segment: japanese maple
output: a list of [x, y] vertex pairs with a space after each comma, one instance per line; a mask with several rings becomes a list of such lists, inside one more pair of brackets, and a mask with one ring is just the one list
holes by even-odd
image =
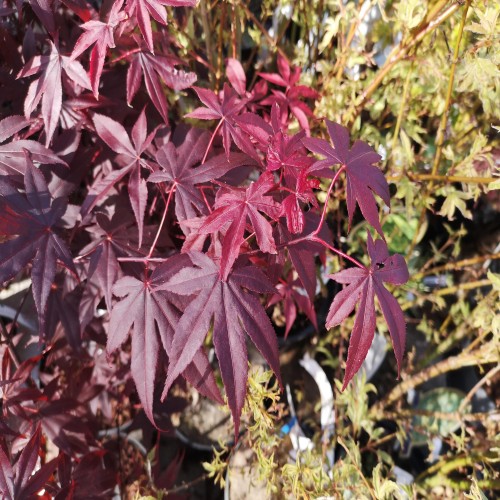
[[[0, 491], [5, 498], [29, 497], [44, 485], [59, 498], [79, 490], [87, 471], [97, 466], [103, 491], [109, 492], [116, 479], [100, 468], [98, 422], [116, 426], [118, 406], [149, 432], [170, 427], [169, 414], [176, 401], [169, 389], [186, 381], [204, 395], [221, 404], [224, 400], [216, 376], [218, 371], [238, 436], [248, 377], [247, 341], [251, 341], [281, 382], [277, 336], [270, 318], [281, 312], [287, 337], [299, 317], [312, 323], [320, 335], [323, 327], [316, 312], [317, 263], [329, 264], [335, 255], [354, 265], [330, 276], [347, 287], [334, 296], [326, 322], [327, 329], [340, 324], [357, 308], [347, 359], [344, 388], [358, 371], [372, 341], [376, 325], [375, 296], [391, 335], [399, 372], [402, 368], [405, 339], [405, 319], [396, 299], [383, 284], [404, 285], [409, 275], [402, 255], [389, 256], [379, 215], [378, 197], [389, 207], [389, 187], [377, 163], [381, 158], [366, 142], [351, 142], [347, 128], [326, 120], [330, 142], [321, 137], [322, 122], [314, 118], [314, 103], [321, 94], [300, 82], [302, 70], [280, 55], [276, 59], [277, 72], [263, 71], [250, 78], [236, 58], [227, 58], [226, 81], [208, 88], [197, 54], [182, 58], [179, 46], [169, 41], [167, 7], [196, 7], [193, 0], [119, 0], [102, 3], [99, 12], [84, 1], [29, 2], [32, 28], [23, 17], [21, 2], [10, 2], [0, 15], [19, 27], [9, 35], [17, 47], [8, 63], [2, 63], [6, 83], [0, 104], [0, 283], [7, 287], [14, 279], [29, 277], [30, 284], [20, 308], [31, 294], [36, 314], [40, 354], [22, 362], [15, 357], [16, 320], [3, 332], [0, 388], [3, 392], [0, 450]], [[343, 251], [329, 229], [331, 197], [346, 198], [346, 218], [341, 203], [337, 220], [351, 227], [356, 209], [382, 239], [368, 238], [368, 264]], [[62, 454], [34, 473], [42, 430], [56, 445]], [[24, 437], [30, 440], [21, 454], [8, 451]], [[42, 363], [41, 385], [34, 384], [30, 373]], [[48, 478], [57, 467], [57, 480]], [[213, 346], [216, 360], [208, 355]], [[82, 457], [74, 463], [72, 453]]]

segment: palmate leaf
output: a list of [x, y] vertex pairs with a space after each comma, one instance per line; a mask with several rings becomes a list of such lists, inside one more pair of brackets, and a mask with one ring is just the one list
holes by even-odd
[[33, 57], [18, 74], [18, 78], [40, 74], [39, 78], [31, 83], [24, 104], [25, 115], [28, 119], [41, 100], [41, 109], [45, 127], [46, 141], [46, 147], [50, 143], [58, 123], [62, 107], [62, 76], [63, 70], [69, 79], [83, 88], [90, 90], [91, 84], [86, 72], [80, 63], [67, 56], [61, 55], [58, 48], [53, 42], [50, 42], [50, 51], [49, 55]]
[[243, 242], [247, 218], [248, 218], [260, 249], [264, 252], [273, 254], [277, 253], [272, 231], [272, 227], [268, 220], [259, 212], [262, 212], [276, 220], [282, 211], [280, 205], [269, 196], [264, 195], [275, 186], [271, 172], [264, 172], [259, 179], [246, 188], [224, 187], [218, 192], [214, 211], [208, 216], [199, 230], [199, 234], [210, 234], [227, 227], [222, 246], [221, 267], [220, 271], [222, 279], [226, 279], [238, 255]]
[[303, 138], [303, 143], [309, 150], [326, 158], [315, 163], [309, 171], [314, 175], [332, 177], [333, 173], [328, 171], [330, 166], [341, 165], [345, 168], [347, 179], [346, 193], [349, 225], [351, 225], [357, 202], [359, 206], [363, 216], [377, 231], [384, 238], [380, 223], [374, 193], [381, 197], [386, 205], [390, 207], [390, 196], [389, 187], [382, 171], [372, 164], [377, 162], [382, 158], [369, 145], [362, 141], [356, 141], [351, 149], [348, 129], [328, 120], [326, 122], [328, 131], [334, 146], [332, 147], [326, 140], [314, 138]]
[[236, 118], [246, 105], [246, 100], [241, 98], [228, 84], [224, 84], [223, 92], [218, 95], [210, 90], [197, 87], [193, 87], [199, 98], [206, 107], [200, 107], [187, 114], [186, 117], [204, 120], [219, 120], [219, 124], [217, 130], [220, 126], [223, 142], [223, 146], [227, 156], [229, 156], [231, 148], [231, 142], [234, 142], [238, 148], [259, 162], [259, 157], [251, 141], [245, 132], [238, 126]]
[[145, 86], [149, 97], [165, 122], [168, 123], [168, 110], [166, 97], [161, 82], [176, 91], [183, 90], [193, 85], [197, 78], [195, 73], [182, 71], [175, 68], [178, 63], [175, 59], [159, 55], [154, 55], [144, 51], [140, 51], [131, 59], [129, 68], [127, 74], [127, 103], [130, 104], [140, 87], [141, 80], [144, 79]]
[[[280, 53], [277, 59], [277, 63], [279, 74], [275, 73], [257, 73], [260, 77], [275, 85], [285, 88], [285, 92], [272, 90], [273, 95], [261, 100], [260, 104], [265, 105], [273, 105], [277, 104], [284, 110], [289, 110], [296, 118], [302, 128], [309, 137], [310, 131], [307, 117], [313, 115], [313, 112], [301, 98], [312, 99], [317, 99], [321, 96], [316, 91], [304, 85], [298, 85], [302, 69], [299, 67], [291, 67], [285, 58]], [[282, 114], [283, 121], [286, 121], [287, 113]]]
[[57, 464], [57, 459], [54, 459], [45, 464], [33, 474], [40, 453], [41, 441], [41, 432], [39, 425], [32, 435], [30, 439], [19, 455], [13, 466], [0, 446], [0, 493], [2, 497], [7, 500], [12, 500], [20, 498], [33, 498], [41, 490], [52, 474]]
[[[6, 144], [0, 145], [0, 175], [9, 175], [13, 176], [19, 174], [24, 176], [27, 166], [31, 160], [44, 164], [57, 164], [66, 165], [66, 163], [50, 150], [38, 142], [33, 140], [19, 139]], [[30, 151], [31, 159], [26, 156], [25, 151]]]
[[144, 216], [148, 193], [146, 181], [141, 177], [141, 168], [152, 170], [150, 163], [142, 155], [152, 142], [156, 132], [156, 130], [147, 135], [147, 122], [144, 108], [132, 129], [131, 134], [132, 142], [123, 126], [114, 120], [104, 115], [94, 114], [93, 120], [96, 131], [102, 140], [115, 152], [125, 158], [127, 164], [119, 170], [113, 170], [110, 174], [94, 183], [82, 207], [82, 215], [87, 214], [112, 188], [115, 184], [128, 175], [128, 192], [131, 205], [136, 219], [139, 232], [139, 247], [141, 246], [144, 226]]
[[[131, 371], [144, 411], [153, 424], [153, 402], [157, 367], [161, 346], [174, 363], [176, 358], [172, 343], [180, 315], [178, 310], [169, 299], [169, 294], [161, 289], [161, 285], [174, 273], [190, 262], [186, 255], [178, 255], [155, 269], [151, 275], [140, 280], [131, 276], [126, 276], [117, 281], [113, 288], [113, 294], [122, 299], [114, 305], [111, 314], [107, 346], [107, 352], [111, 353], [123, 344], [132, 328], [132, 348]], [[190, 360], [177, 375], [181, 374], [203, 394], [217, 401], [222, 402], [210, 365], [201, 345], [199, 345]]]
[[99, 20], [91, 20], [85, 23], [80, 26], [84, 31], [78, 39], [71, 55], [71, 60], [75, 60], [79, 56], [86, 50], [93, 45], [90, 57], [89, 75], [92, 89], [96, 98], [98, 98], [99, 92], [99, 84], [104, 65], [107, 49], [115, 47], [114, 33], [119, 24], [126, 20], [127, 14], [122, 10], [123, 0], [117, 0], [112, 6], [107, 17], [107, 21], [103, 22]]
[[172, 189], [175, 189], [175, 211], [178, 222], [194, 218], [199, 214], [207, 214], [208, 210], [202, 195], [197, 186], [217, 178], [221, 177], [234, 168], [257, 163], [244, 153], [231, 152], [228, 156], [221, 154], [211, 158], [196, 168], [192, 168], [201, 162], [210, 139], [209, 133], [196, 129], [190, 129], [181, 145], [176, 148], [173, 143], [167, 143], [157, 151], [156, 160], [161, 169], [151, 174], [148, 179], [149, 182], [166, 182], [170, 184]]
[[5, 141], [12, 136], [17, 133], [21, 130], [29, 126], [30, 124], [29, 120], [26, 120], [23, 116], [17, 115], [12, 115], [0, 120], [0, 143]]
[[293, 278], [293, 273], [289, 273], [286, 280], [281, 280], [276, 287], [278, 293], [273, 296], [268, 302], [267, 307], [275, 304], [281, 302], [283, 303], [283, 313], [285, 321], [285, 339], [286, 339], [297, 317], [297, 308], [309, 318], [317, 332], [318, 330], [316, 314], [313, 303], [306, 294], [302, 294], [303, 289], [299, 280]]
[[169, 278], [160, 288], [184, 296], [196, 295], [185, 309], [176, 329], [171, 350], [171, 363], [169, 367], [163, 396], [165, 396], [172, 384], [188, 365], [199, 350], [212, 324], [213, 324], [213, 340], [230, 409], [232, 413], [235, 426], [235, 436], [239, 433], [240, 416], [244, 403], [248, 373], [248, 364], [245, 332], [247, 334], [280, 380], [279, 369], [278, 346], [275, 332], [265, 311], [254, 293], [277, 293], [268, 279], [258, 268], [248, 266], [235, 268], [225, 280], [221, 280], [219, 266], [205, 254], [198, 252], [188, 252], [193, 266], [183, 268]]
[[39, 317], [40, 333], [44, 335], [45, 312], [50, 291], [55, 277], [57, 260], [76, 275], [76, 271], [71, 254], [65, 243], [57, 233], [57, 226], [65, 212], [67, 203], [64, 198], [52, 199], [45, 180], [41, 172], [35, 168], [29, 159], [24, 177], [25, 193], [21, 193], [11, 184], [4, 177], [0, 178], [0, 208], [18, 216], [17, 223], [10, 228], [7, 224], [0, 224], [0, 226], [7, 236], [15, 236], [0, 245], [0, 283], [4, 283], [13, 277], [32, 261], [31, 277], [33, 286], [33, 296]]
[[404, 259], [401, 255], [397, 254], [390, 256], [385, 242], [381, 240], [374, 241], [368, 231], [368, 253], [371, 260], [370, 268], [350, 268], [329, 276], [339, 283], [348, 284], [346, 288], [337, 294], [330, 308], [326, 322], [326, 327], [330, 328], [341, 323], [352, 311], [358, 303], [358, 308], [350, 340], [343, 386], [343, 390], [361, 366], [367, 354], [374, 337], [376, 322], [374, 300], [376, 295], [389, 329], [398, 367], [398, 376], [400, 374], [405, 345], [406, 327], [403, 312], [396, 299], [384, 286], [384, 282], [401, 285], [407, 282], [409, 278], [408, 268]]

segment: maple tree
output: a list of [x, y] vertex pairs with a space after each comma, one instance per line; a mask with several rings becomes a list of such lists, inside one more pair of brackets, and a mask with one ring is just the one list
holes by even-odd
[[[14, 98], [0, 119], [0, 283], [6, 287], [18, 276], [29, 277], [44, 362], [51, 370], [40, 388], [30, 382], [29, 375], [41, 358], [18, 362], [11, 351], [12, 324], [2, 356], [3, 428], [11, 443], [29, 434], [29, 442], [16, 459], [0, 439], [0, 490], [6, 498], [29, 497], [45, 485], [57, 496], [77, 492], [89, 469], [101, 462], [92, 428], [115, 410], [104, 387], [127, 391], [143, 410], [151, 429], [167, 429], [171, 390], [181, 376], [202, 394], [221, 404], [225, 393], [238, 438], [248, 379], [248, 338], [281, 382], [277, 334], [270, 319], [274, 310], [283, 312], [286, 338], [301, 313], [320, 331], [322, 327], [316, 315], [317, 259], [325, 263], [336, 255], [356, 265], [331, 275], [331, 279], [348, 286], [334, 297], [326, 322], [327, 329], [342, 323], [358, 305], [346, 363], [344, 389], [359, 369], [373, 339], [376, 323], [375, 296], [388, 326], [400, 372], [405, 344], [405, 319], [396, 299], [383, 284], [403, 285], [410, 277], [402, 255], [388, 255], [375, 194], [389, 207], [389, 187], [377, 163], [381, 157], [367, 144], [358, 140], [351, 147], [348, 129], [326, 120], [331, 143], [319, 137], [319, 120], [311, 128], [312, 104], [321, 96], [314, 89], [300, 84], [301, 68], [291, 66], [281, 54], [276, 59], [278, 73], [258, 72], [253, 84], [236, 58], [226, 59], [227, 80], [218, 89], [193, 86], [199, 77], [186, 63], [166, 41], [167, 7], [195, 7], [194, 0], [138, 0], [103, 2], [99, 13], [83, 0], [57, 4], [31, 2], [38, 32], [36, 42], [26, 27], [16, 35], [24, 51], [14, 56], [17, 82], [24, 93], [21, 107]], [[374, 242], [368, 232], [368, 265], [345, 253], [329, 230], [332, 193], [345, 193], [349, 229], [358, 204], [362, 217], [382, 237]], [[41, 428], [60, 449], [61, 455], [32, 474], [40, 447]], [[169, 107], [168, 98], [181, 91], [191, 99], [182, 113]], [[113, 488], [113, 476], [101, 471], [102, 492]], [[58, 17], [74, 20], [68, 30], [58, 29]], [[98, 416], [89, 405], [99, 397], [102, 408]], [[22, 7], [17, 3], [1, 16], [11, 16]], [[75, 449], [83, 458], [76, 464], [69, 458]], [[213, 344], [217, 363], [210, 360], [207, 351]], [[57, 480], [48, 478], [57, 467]], [[67, 383], [76, 365], [74, 381]], [[219, 371], [223, 388], [216, 382]]]

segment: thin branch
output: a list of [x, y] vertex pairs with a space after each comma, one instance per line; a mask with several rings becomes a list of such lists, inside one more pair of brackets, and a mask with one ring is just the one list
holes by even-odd
[[276, 40], [271, 37], [265, 27], [264, 27], [250, 10], [243, 0], [239, 0], [239, 4], [243, 9], [247, 18], [252, 21], [266, 39], [272, 49], [277, 51], [287, 62], [290, 66], [291, 64], [287, 55], [281, 47], [277, 45]]
[[388, 182], [396, 182], [406, 177], [413, 181], [431, 181], [434, 183], [438, 182], [447, 184], [457, 182], [475, 184], [489, 184], [499, 180], [499, 177], [479, 177], [457, 176], [452, 176], [429, 174], [414, 174], [408, 171], [405, 175], [388, 176], [387, 178]]
[[397, 385], [386, 397], [375, 404], [370, 410], [371, 416], [385, 416], [384, 409], [396, 402], [404, 398], [409, 389], [414, 388], [436, 376], [468, 366], [484, 365], [500, 361], [500, 353], [498, 347], [493, 349], [490, 342], [471, 352], [463, 352], [456, 356], [450, 357], [427, 368], [418, 372]]
[[[468, 11], [472, 0], [467, 0], [463, 11], [458, 34], [455, 44], [453, 56], [453, 60], [451, 65], [447, 91], [445, 101], [445, 106], [437, 133], [436, 138], [436, 152], [432, 168], [431, 174], [435, 176], [441, 159], [444, 142], [444, 138], [452, 95], [456, 68], [458, 60], [458, 55]], [[428, 188], [432, 189], [432, 180]]]
[[372, 499], [376, 500], [377, 497], [372, 487], [364, 475], [362, 471], [352, 455], [349, 449], [340, 436], [337, 438], [338, 442], [344, 449], [349, 457], [351, 461], [353, 466], [355, 467], [369, 492]]
[[446, 264], [432, 268], [423, 272], [418, 273], [413, 275], [412, 279], [419, 280], [423, 277], [436, 274], [443, 273], [441, 272], [456, 270], [460, 268], [467, 267], [485, 262], [489, 260], [493, 260], [500, 259], [500, 253], [493, 254], [489, 254], [475, 257], [454, 262], [450, 262]]
[[364, 108], [364, 106], [378, 88], [392, 68], [401, 60], [406, 57], [410, 50], [445, 21], [459, 9], [461, 5], [457, 1], [434, 18], [429, 19], [427, 23], [422, 26], [419, 31], [412, 33], [412, 38], [408, 41], [403, 41], [391, 51], [385, 63], [375, 77], [353, 105], [346, 113], [347, 120], [343, 121], [353, 123], [355, 119], [361, 112]]
[[500, 365], [497, 365], [484, 376], [475, 385], [469, 392], [460, 404], [458, 411], [458, 413], [462, 413], [471, 401], [473, 397], [482, 386], [496, 375], [500, 370]]
[[403, 89], [403, 93], [400, 105], [400, 107], [395, 127], [392, 143], [392, 153], [396, 148], [397, 142], [399, 138], [399, 134], [401, 126], [405, 112], [407, 96], [408, 96], [409, 86], [413, 68], [413, 62], [412, 62], [408, 71], [404, 84]]
[[450, 287], [442, 288], [443, 289], [433, 291], [433, 295], [438, 296], [442, 296], [446, 295], [455, 294], [460, 291], [469, 290], [486, 286], [490, 286], [492, 282], [488, 279], [479, 280], [470, 282], [462, 283]]

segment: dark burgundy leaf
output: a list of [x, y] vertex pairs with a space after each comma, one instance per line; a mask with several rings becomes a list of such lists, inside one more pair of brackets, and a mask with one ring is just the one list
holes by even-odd
[[127, 175], [129, 175], [128, 188], [130, 202], [136, 219], [139, 232], [139, 248], [142, 244], [144, 225], [144, 217], [147, 199], [147, 186], [145, 181], [141, 176], [141, 169], [153, 170], [150, 163], [142, 156], [146, 149], [150, 146], [156, 132], [155, 130], [147, 136], [147, 124], [145, 110], [143, 109], [136, 122], [131, 132], [132, 142], [124, 128], [121, 124], [106, 116], [94, 113], [93, 121], [97, 132], [101, 138], [113, 151], [124, 156], [127, 164], [119, 170], [113, 170], [110, 174], [94, 183], [87, 198], [82, 206], [82, 214], [86, 214], [111, 190], [113, 186]]
[[294, 280], [290, 272], [286, 281], [284, 280], [276, 286], [278, 293], [273, 296], [268, 303], [268, 307], [279, 302], [283, 302], [283, 311], [285, 319], [285, 338], [287, 337], [297, 317], [297, 308], [306, 315], [313, 325], [316, 330], [318, 330], [316, 315], [314, 305], [306, 294], [304, 289], [300, 285], [299, 280]]
[[58, 460], [59, 459], [55, 458], [40, 467], [31, 477], [25, 485], [19, 492], [19, 498], [30, 498], [38, 493], [39, 491], [43, 489], [47, 482], [49, 480], [57, 465]]
[[[170, 357], [172, 340], [180, 315], [178, 310], [168, 301], [168, 294], [159, 288], [168, 276], [161, 266], [148, 278], [142, 281], [127, 275], [120, 279], [113, 288], [113, 293], [122, 299], [112, 308], [107, 347], [108, 353], [114, 352], [125, 341], [132, 326], [132, 354], [131, 369], [138, 393], [147, 416], [154, 424], [153, 409], [153, 399], [160, 345]], [[220, 401], [213, 373], [205, 374], [208, 361], [204, 362], [205, 356], [200, 345], [197, 353], [194, 353], [190, 361], [191, 367], [186, 364], [182, 370], [188, 380], [206, 395]]]
[[243, 97], [246, 93], [246, 75], [242, 66], [240, 62], [236, 59], [232, 58], [228, 58], [226, 64], [226, 74], [229, 81], [238, 94]]
[[171, 189], [175, 189], [175, 209], [177, 220], [181, 222], [187, 219], [191, 219], [200, 214], [208, 214], [207, 206], [202, 194], [196, 186], [221, 177], [232, 169], [246, 165], [255, 165], [255, 161], [250, 158], [245, 154], [232, 152], [228, 155], [219, 155], [210, 159], [196, 168], [192, 168], [201, 162], [210, 138], [208, 134], [195, 129], [191, 129], [180, 147], [176, 148], [172, 143], [168, 143], [158, 150], [156, 157], [157, 162], [162, 169], [149, 175], [148, 182], [168, 182]]
[[12, 467], [10, 461], [0, 445], [0, 492], [6, 499], [10, 500], [14, 500], [15, 496], [14, 495], [14, 472]]
[[57, 234], [57, 226], [66, 210], [66, 201], [61, 198], [52, 199], [42, 173], [29, 161], [25, 175], [25, 194], [21, 194], [15, 187], [4, 179], [0, 179], [0, 198], [9, 208], [24, 220], [17, 237], [0, 244], [1, 255], [0, 262], [0, 282], [4, 283], [15, 275], [30, 262], [33, 261], [31, 275], [33, 286], [33, 294], [39, 318], [40, 332], [44, 333], [44, 320], [48, 297], [56, 273], [56, 262], [59, 261], [76, 275], [77, 274], [70, 252], [65, 243]]
[[219, 120], [218, 130], [220, 127], [225, 152], [229, 157], [232, 140], [240, 150], [246, 153], [257, 161], [261, 161], [251, 141], [247, 135], [237, 124], [235, 118], [244, 108], [246, 104], [245, 100], [240, 98], [236, 92], [228, 85], [224, 83], [224, 91], [218, 96], [210, 90], [197, 87], [193, 87], [199, 98], [206, 107], [200, 107], [185, 116], [205, 120]]
[[153, 39], [150, 16], [159, 23], [166, 25], [167, 21], [166, 12], [163, 6], [171, 6], [176, 7], [185, 6], [194, 7], [198, 0], [127, 0], [126, 12], [131, 16], [135, 16], [140, 30], [150, 51], [153, 51]]
[[[311, 134], [307, 117], [313, 114], [311, 110], [300, 98], [313, 99], [317, 99], [321, 96], [312, 89], [303, 85], [297, 85], [300, 78], [301, 70], [298, 66], [291, 68], [287, 60], [280, 54], [278, 54], [277, 63], [279, 74], [275, 73], [258, 73], [260, 77], [275, 85], [286, 88], [284, 92], [273, 90], [273, 95], [261, 100], [260, 104], [267, 105], [273, 105], [277, 103], [283, 110], [289, 110], [297, 119], [301, 127], [308, 136]], [[286, 122], [286, 112], [282, 116], [282, 121]]]
[[22, 451], [14, 467], [14, 471], [16, 476], [15, 483], [15, 489], [18, 495], [20, 494], [27, 483], [32, 474], [39, 456], [41, 432], [40, 427], [38, 427]]
[[54, 164], [67, 165], [65, 162], [49, 149], [38, 142], [31, 140], [17, 140], [0, 146], [0, 174], [4, 174], [8, 175], [15, 174], [20, 174], [24, 176], [29, 159], [28, 160], [24, 151], [29, 151], [32, 161], [44, 164]]
[[74, 82], [83, 88], [90, 89], [91, 85], [86, 73], [80, 63], [66, 56], [61, 55], [55, 43], [50, 42], [50, 53], [46, 56], [34, 56], [18, 74], [18, 78], [40, 74], [39, 78], [31, 83], [24, 105], [25, 114], [28, 119], [41, 100], [42, 104], [41, 109], [45, 127], [46, 141], [46, 147], [50, 143], [59, 121], [62, 104], [62, 70]]
[[12, 115], [7, 117], [0, 121], [0, 143], [5, 141], [12, 136], [21, 130], [29, 126], [30, 122], [23, 117], [18, 115]]
[[[279, 379], [279, 370], [278, 347], [275, 333], [264, 309], [253, 292], [264, 293], [275, 293], [275, 289], [261, 271], [255, 268], [241, 270], [237, 269], [224, 280], [220, 278], [221, 272], [216, 263], [204, 254], [190, 251], [189, 255], [194, 266], [183, 268], [163, 284], [161, 288], [183, 296], [196, 295], [184, 311], [175, 331], [171, 352], [171, 358], [163, 397], [172, 384], [188, 365], [201, 347], [211, 325], [213, 324], [213, 339], [229, 404], [235, 425], [235, 436], [239, 433], [240, 416], [244, 402], [248, 372], [248, 365], [245, 333], [250, 337]], [[247, 291], [247, 278], [250, 273], [254, 276], [251, 282], [252, 291]]]

